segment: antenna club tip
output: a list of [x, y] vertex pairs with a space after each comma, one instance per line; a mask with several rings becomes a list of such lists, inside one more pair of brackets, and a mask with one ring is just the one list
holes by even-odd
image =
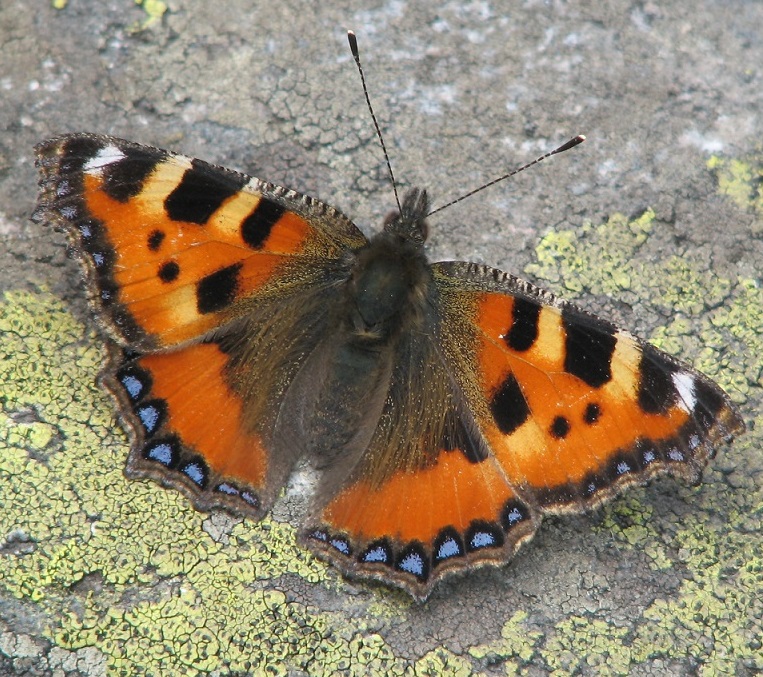
[[356, 57], [358, 56], [358, 48], [357, 39], [355, 33], [351, 30], [347, 30], [347, 36], [348, 40], [352, 54]]
[[555, 155], [569, 150], [575, 147], [584, 141], [585, 141], [586, 137], [582, 135], [579, 135], [572, 138], [568, 141], [549, 153], [549, 155]]

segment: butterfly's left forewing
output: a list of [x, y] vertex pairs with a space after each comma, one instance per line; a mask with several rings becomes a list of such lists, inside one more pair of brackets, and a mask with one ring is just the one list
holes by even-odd
[[309, 197], [200, 160], [111, 137], [86, 134], [74, 134], [48, 140], [37, 147], [37, 163], [42, 175], [36, 221], [48, 221], [67, 232], [73, 250], [87, 267], [91, 301], [106, 330], [119, 343], [144, 352], [184, 345], [246, 314], [252, 301], [283, 296], [332, 284], [337, 262], [346, 251], [361, 248], [367, 241], [360, 231], [337, 210]]

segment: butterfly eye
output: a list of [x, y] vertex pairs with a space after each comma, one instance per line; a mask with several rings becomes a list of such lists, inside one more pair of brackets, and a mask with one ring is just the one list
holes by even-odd
[[390, 211], [384, 219], [383, 226], [384, 230], [390, 230], [393, 223], [401, 218], [399, 212], [395, 211]]

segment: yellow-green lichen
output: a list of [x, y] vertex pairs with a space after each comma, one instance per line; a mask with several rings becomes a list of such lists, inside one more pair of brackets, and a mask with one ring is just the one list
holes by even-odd
[[[677, 537], [682, 545], [681, 554], [691, 576], [682, 583], [678, 596], [657, 600], [643, 613], [643, 622], [639, 623], [631, 647], [635, 663], [658, 657], [683, 661], [688, 654], [701, 666], [703, 674], [734, 674], [763, 671], [763, 620], [763, 598], [760, 594], [763, 584], [763, 551], [760, 540], [751, 540], [748, 535], [720, 525], [709, 525], [692, 517], [688, 519]], [[763, 504], [752, 510], [759, 527], [763, 512]]]
[[577, 229], [566, 229], [556, 230], [543, 237], [536, 249], [536, 262], [525, 267], [525, 272], [561, 287], [577, 295], [584, 291], [595, 294], [609, 295], [627, 301], [630, 296], [636, 297], [631, 290], [638, 284], [641, 276], [641, 265], [633, 258], [638, 249], [645, 241], [653, 226], [654, 212], [648, 209], [638, 219], [630, 220], [620, 214], [614, 214], [606, 223], [595, 226], [589, 223]]
[[570, 616], [557, 625], [555, 634], [549, 638], [541, 653], [552, 674], [575, 674], [583, 671], [599, 675], [628, 675], [632, 661], [629, 649], [625, 644], [624, 639], [630, 631], [630, 627], [615, 625], [607, 620], [582, 616]]
[[603, 513], [601, 524], [596, 528], [601, 532], [611, 534], [621, 544], [625, 544], [629, 547], [638, 549], [647, 559], [649, 566], [656, 570], [667, 570], [673, 566], [673, 561], [667, 553], [664, 545], [658, 540], [653, 518], [655, 510], [654, 506], [648, 502], [644, 502], [635, 490], [620, 499]]
[[727, 196], [741, 209], [755, 213], [759, 220], [753, 231], [758, 234], [763, 232], [763, 162], [759, 156], [739, 159], [730, 159], [717, 156], [712, 156], [707, 163], [707, 167], [715, 173], [718, 184], [719, 192]]
[[168, 8], [166, 3], [161, 0], [135, 0], [135, 4], [141, 6], [148, 16], [148, 18], [142, 25], [143, 29], [149, 27], [153, 24], [161, 20]]
[[405, 676], [416, 677], [440, 677], [444, 675], [455, 677], [467, 677], [474, 674], [473, 667], [469, 661], [461, 656], [457, 655], [445, 648], [439, 648], [429, 652], [419, 659], [415, 663], [410, 669], [406, 670]]
[[470, 648], [469, 653], [475, 658], [481, 660], [489, 660], [492, 665], [500, 662], [503, 666], [505, 674], [510, 675], [520, 674], [521, 667], [531, 663], [537, 652], [537, 648], [543, 637], [543, 633], [528, 628], [528, 614], [524, 611], [516, 611], [502, 627], [500, 638], [484, 644], [480, 644]]

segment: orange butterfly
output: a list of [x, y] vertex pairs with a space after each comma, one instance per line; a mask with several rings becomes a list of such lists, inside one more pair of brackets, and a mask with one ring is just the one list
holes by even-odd
[[184, 492], [201, 511], [220, 507], [258, 519], [268, 511], [296, 466], [312, 469], [320, 478], [299, 539], [348, 575], [380, 579], [424, 600], [444, 574], [480, 565], [505, 563], [535, 533], [544, 515], [580, 511], [607, 500], [626, 487], [666, 473], [697, 483], [715, 445], [745, 430], [742, 420], [718, 385], [668, 355], [526, 281], [488, 267], [466, 262], [428, 263], [423, 251], [430, 208], [426, 191], [412, 189], [370, 242], [340, 211], [309, 196], [191, 158], [107, 136], [72, 133], [37, 146], [41, 193], [34, 219], [64, 229], [86, 269], [92, 306], [113, 343], [102, 380], [116, 398], [133, 440], [125, 471], [129, 477], [149, 477]]

